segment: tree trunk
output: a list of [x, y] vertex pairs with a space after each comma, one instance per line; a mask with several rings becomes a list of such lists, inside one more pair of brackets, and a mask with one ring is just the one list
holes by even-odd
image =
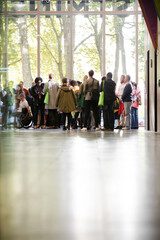
[[30, 87], [32, 82], [32, 78], [30, 64], [29, 48], [28, 46], [27, 29], [26, 17], [24, 16], [19, 16], [19, 18], [17, 22], [18, 27], [20, 36], [20, 45], [21, 51], [22, 63], [22, 67], [23, 79], [24, 85], [26, 88]]
[[67, 78], [71, 78], [70, 67], [70, 47], [73, 47], [71, 46], [70, 45], [70, 33], [69, 29], [70, 23], [70, 18], [68, 16], [64, 16], [62, 17], [63, 21], [64, 37], [64, 55], [66, 71], [65, 70], [65, 75]]
[[98, 32], [97, 25], [96, 27], [95, 42], [98, 53], [100, 63], [100, 67], [101, 77], [103, 74], [103, 61], [102, 46], [102, 29], [103, 29], [101, 24], [101, 29], [99, 33]]
[[114, 16], [114, 24], [116, 36], [116, 44], [115, 57], [115, 61], [114, 72], [113, 74], [115, 83], [119, 82], [118, 81], [118, 77], [119, 65], [119, 59], [120, 45], [119, 28], [119, 24], [117, 27], [117, 16]]
[[119, 34], [117, 31], [116, 36], [116, 47], [115, 56], [115, 60], [114, 73], [113, 74], [115, 83], [119, 82], [118, 81], [118, 77], [119, 63], [119, 57], [120, 45], [119, 38]]
[[2, 68], [0, 74], [0, 85], [2, 82], [3, 87], [6, 86], [7, 86], [8, 78], [8, 45], [7, 47], [8, 41], [8, 18], [4, 18], [4, 22], [2, 17], [1, 16], [0, 23], [0, 28], [1, 40], [2, 40], [0, 44], [0, 68]]
[[122, 74], [126, 75], [125, 74], [127, 73], [126, 68], [126, 56], [124, 44], [124, 40], [122, 32], [122, 27], [121, 25], [119, 29], [120, 37], [120, 46], [121, 52], [122, 66]]

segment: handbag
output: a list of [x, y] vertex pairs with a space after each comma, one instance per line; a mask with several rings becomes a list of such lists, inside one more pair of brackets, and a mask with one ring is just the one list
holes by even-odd
[[103, 86], [102, 91], [99, 98], [98, 105], [99, 106], [104, 106], [104, 79], [103, 81]]
[[45, 96], [44, 103], [47, 104], [49, 103], [49, 98], [48, 85], [47, 86], [47, 90]]

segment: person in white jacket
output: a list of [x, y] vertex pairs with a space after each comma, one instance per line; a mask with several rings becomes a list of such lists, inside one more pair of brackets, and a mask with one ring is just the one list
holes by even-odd
[[54, 77], [53, 73], [50, 73], [49, 75], [49, 79], [47, 83], [46, 83], [44, 88], [44, 92], [45, 94], [48, 90], [49, 96], [49, 103], [47, 104], [45, 104], [45, 109], [48, 109], [48, 122], [49, 128], [58, 128], [58, 116], [56, 104], [56, 97], [58, 92], [59, 86], [59, 84], [54, 81]]

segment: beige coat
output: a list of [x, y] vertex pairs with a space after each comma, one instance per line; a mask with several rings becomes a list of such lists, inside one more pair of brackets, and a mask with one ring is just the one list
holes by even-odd
[[55, 82], [53, 81], [55, 80], [50, 80], [45, 84], [44, 89], [44, 93], [46, 93], [48, 87], [49, 97], [49, 104], [45, 104], [45, 109], [57, 109], [56, 104], [56, 97], [58, 92], [59, 86], [59, 84]]
[[76, 98], [74, 92], [70, 87], [66, 86], [62, 86], [59, 90], [56, 98], [56, 105], [59, 109], [60, 112], [68, 113], [74, 111], [76, 108], [77, 103]]

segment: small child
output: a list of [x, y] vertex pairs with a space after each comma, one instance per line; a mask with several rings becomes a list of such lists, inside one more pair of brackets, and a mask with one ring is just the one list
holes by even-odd
[[63, 112], [62, 117], [63, 115], [63, 130], [66, 130], [66, 125], [65, 127], [66, 119], [66, 115], [68, 118], [68, 130], [70, 130], [71, 120], [72, 119], [71, 112], [75, 110], [77, 104], [76, 97], [73, 90], [68, 86], [67, 85], [67, 78], [63, 78], [62, 81], [62, 85], [58, 92], [56, 99], [56, 107], [58, 107], [60, 112]]

